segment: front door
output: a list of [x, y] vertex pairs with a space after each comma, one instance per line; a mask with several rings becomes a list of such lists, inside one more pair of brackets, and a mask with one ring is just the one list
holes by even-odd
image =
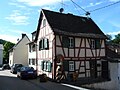
[[97, 68], [96, 61], [95, 60], [91, 60], [90, 63], [90, 74], [92, 78], [96, 78], [97, 76]]
[[108, 79], [109, 78], [108, 67], [108, 61], [102, 61], [102, 78]]

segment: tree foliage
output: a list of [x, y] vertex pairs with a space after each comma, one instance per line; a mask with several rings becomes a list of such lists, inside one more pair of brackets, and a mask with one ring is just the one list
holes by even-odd
[[14, 44], [10, 42], [6, 42], [4, 45], [3, 56], [4, 58], [8, 58], [9, 56], [9, 51], [14, 45]]
[[[8, 63], [9, 55], [9, 50], [16, 44], [9, 42], [6, 41], [4, 44], [3, 56], [3, 60], [8, 60], [7, 61]], [[4, 62], [5, 61], [3, 61], [3, 62]]]
[[120, 34], [116, 35], [115, 34], [115, 39], [112, 40], [113, 43], [120, 44]]

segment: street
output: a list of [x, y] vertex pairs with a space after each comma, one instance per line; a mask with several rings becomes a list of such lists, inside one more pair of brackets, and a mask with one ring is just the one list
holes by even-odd
[[77, 87], [76, 89], [72, 86], [66, 84], [62, 84], [48, 81], [49, 82], [41, 83], [40, 84], [39, 79], [33, 79], [29, 80], [31, 79], [27, 80], [22, 80], [18, 78], [17, 77], [15, 74], [10, 73], [10, 71], [8, 70], [3, 70], [5, 71], [0, 70], [0, 90], [87, 90], [89, 89], [85, 89]]

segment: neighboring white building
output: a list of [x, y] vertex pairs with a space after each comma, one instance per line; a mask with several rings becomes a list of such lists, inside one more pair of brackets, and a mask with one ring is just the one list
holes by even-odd
[[0, 65], [4, 64], [3, 63], [3, 44], [0, 44]]
[[26, 34], [22, 34], [22, 39], [20, 40], [19, 41], [9, 52], [9, 65], [12, 66], [12, 64], [17, 63], [23, 64], [24, 65], [28, 65], [28, 47], [27, 43], [31, 42], [30, 41], [27, 35]]
[[34, 41], [36, 35], [36, 31], [35, 30], [32, 34], [31, 32], [32, 36], [32, 41], [28, 43], [29, 51], [28, 50], [29, 53], [28, 58], [29, 66], [34, 68], [35, 70], [36, 68], [36, 43]]

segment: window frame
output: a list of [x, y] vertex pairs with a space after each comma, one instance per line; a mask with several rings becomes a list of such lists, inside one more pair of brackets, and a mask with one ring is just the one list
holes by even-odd
[[96, 39], [95, 42], [95, 47], [96, 49], [100, 49], [101, 47], [100, 39]]
[[93, 49], [95, 49], [95, 41], [96, 40], [92, 39], [90, 41], [90, 47]]
[[69, 71], [74, 71], [75, 69], [75, 65], [74, 61], [69, 61]]
[[47, 26], [46, 25], [46, 19], [43, 19], [43, 27]]
[[62, 36], [62, 44], [64, 48], [74, 48], [75, 46], [75, 39], [72, 37]]
[[36, 65], [35, 61], [37, 60], [33, 59], [32, 60], [32, 65]]
[[39, 42], [39, 51], [42, 50], [48, 50], [49, 48], [49, 39], [47, 38], [42, 38]]
[[73, 37], [69, 37], [69, 48], [74, 48], [75, 44], [74, 46], [75, 42], [75, 41]]

